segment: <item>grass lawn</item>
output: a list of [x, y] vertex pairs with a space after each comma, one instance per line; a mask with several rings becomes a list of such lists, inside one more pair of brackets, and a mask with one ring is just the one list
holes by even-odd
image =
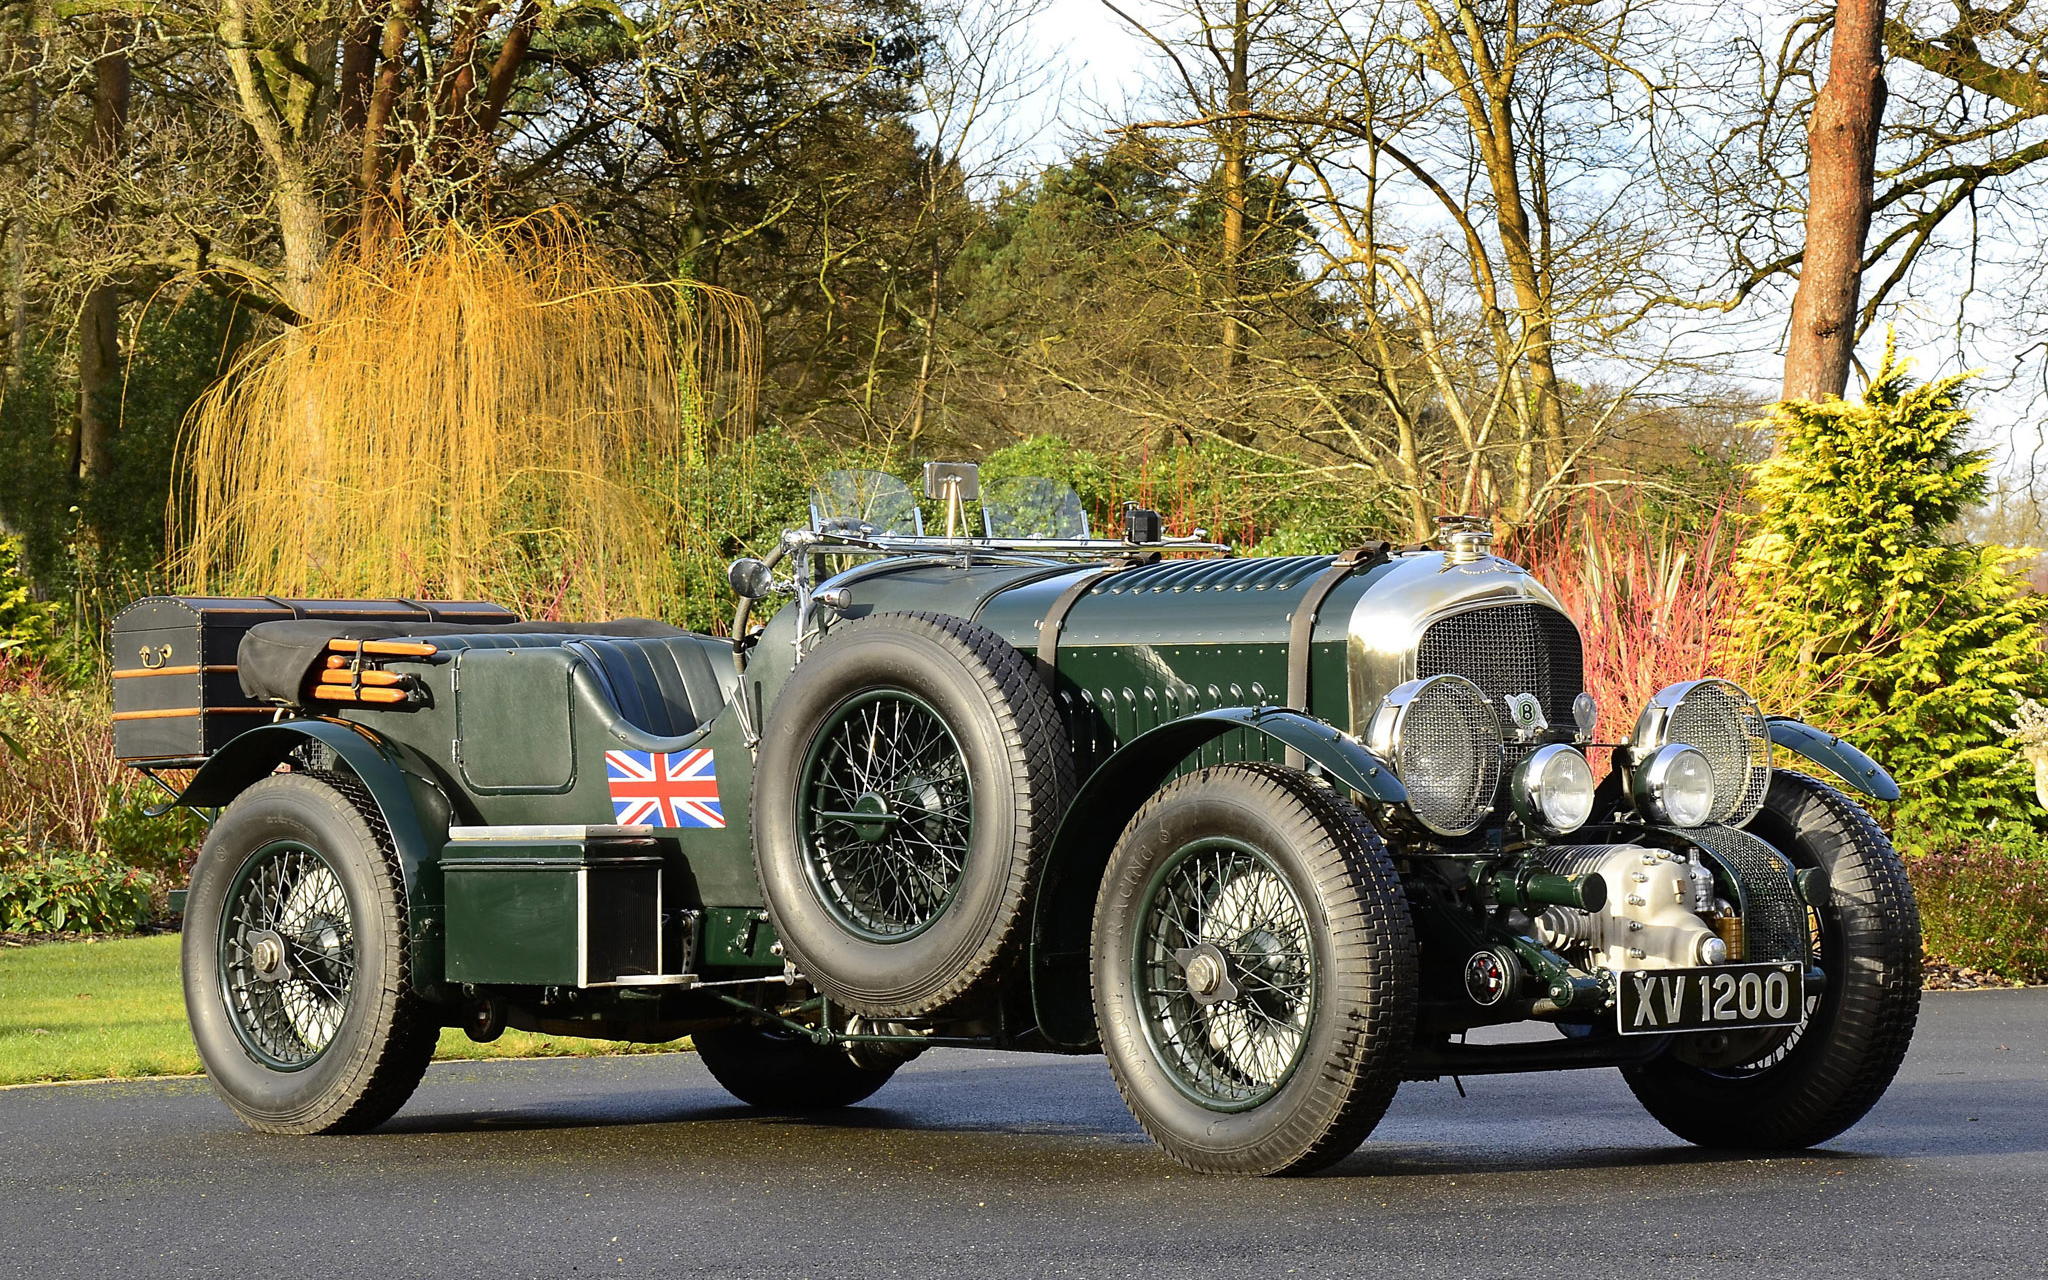
[[[179, 935], [168, 934], [106, 941], [56, 943], [0, 950], [0, 1086], [28, 1082], [197, 1073], [200, 1068], [185, 1017], [179, 973]], [[510, 1030], [489, 1046], [473, 1043], [458, 1029], [444, 1030], [436, 1056], [442, 1059], [591, 1055], [627, 1052], [658, 1052], [671, 1048], [534, 1035]]]

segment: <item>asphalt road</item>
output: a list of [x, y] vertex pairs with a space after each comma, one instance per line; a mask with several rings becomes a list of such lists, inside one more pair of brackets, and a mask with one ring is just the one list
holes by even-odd
[[1930, 995], [1915, 1048], [1891, 1093], [1859, 1127], [1817, 1152], [1769, 1160], [1695, 1152], [1649, 1121], [1612, 1071], [1497, 1078], [1407, 1086], [1373, 1139], [1329, 1174], [1307, 1180], [1245, 1180], [1188, 1175], [1155, 1152], [1127, 1115], [1101, 1061], [939, 1050], [914, 1063], [868, 1105], [826, 1120], [763, 1119], [731, 1103], [690, 1055], [438, 1065], [400, 1116], [368, 1137], [280, 1139], [245, 1132], [199, 1080], [0, 1090], [0, 1275], [71, 1276], [395, 1277], [416, 1275], [563, 1276], [1163, 1276], [1223, 1280], [1284, 1275], [1513, 1277], [2043, 1277], [2048, 1261], [2048, 990]]

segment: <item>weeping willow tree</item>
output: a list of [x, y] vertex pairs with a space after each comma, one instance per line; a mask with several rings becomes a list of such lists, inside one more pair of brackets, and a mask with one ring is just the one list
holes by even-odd
[[624, 280], [565, 214], [553, 213], [473, 230], [450, 223], [410, 235], [392, 225], [370, 226], [333, 257], [308, 320], [255, 349], [194, 407], [185, 427], [169, 528], [174, 569], [195, 593], [495, 599], [545, 617], [681, 616], [689, 578], [691, 483], [719, 450], [743, 449], [751, 428], [759, 358], [758, 317], [742, 298], [704, 285], [647, 285]]

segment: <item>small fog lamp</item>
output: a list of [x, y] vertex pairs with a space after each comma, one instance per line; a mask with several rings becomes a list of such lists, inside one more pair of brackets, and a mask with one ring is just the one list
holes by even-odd
[[1710, 819], [1716, 803], [1715, 775], [1705, 755], [1692, 746], [1673, 742], [1658, 749], [1635, 767], [1631, 780], [1631, 797], [1640, 812], [1653, 823], [1681, 828], [1699, 827]]
[[1511, 798], [1516, 813], [1526, 825], [1549, 834], [1564, 834], [1577, 829], [1589, 819], [1594, 802], [1595, 785], [1591, 767], [1583, 755], [1571, 746], [1553, 744], [1537, 748], [1516, 767], [1511, 780]]

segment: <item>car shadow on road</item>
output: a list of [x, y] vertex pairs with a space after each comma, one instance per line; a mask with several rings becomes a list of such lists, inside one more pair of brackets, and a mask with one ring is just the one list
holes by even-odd
[[[1662, 1132], [1620, 1088], [1572, 1100], [1578, 1111], [1530, 1112], [1529, 1097], [1461, 1100], [1429, 1097], [1396, 1109], [1377, 1136], [1321, 1176], [1336, 1179], [1421, 1178], [1722, 1166], [1768, 1173], [1776, 1166], [1809, 1177], [1816, 1162], [1833, 1169], [1929, 1158], [2048, 1153], [2048, 1088], [2030, 1079], [1898, 1082], [1869, 1118], [1825, 1147], [1801, 1151], [1754, 1152], [1694, 1148]], [[792, 1115], [763, 1112], [738, 1104], [710, 1084], [561, 1096], [529, 1106], [445, 1107], [396, 1117], [378, 1129], [382, 1134], [440, 1135], [588, 1131], [607, 1146], [660, 1148], [682, 1143], [702, 1155], [729, 1147], [737, 1159], [766, 1141], [801, 1158], [804, 1142], [816, 1142], [819, 1155], [877, 1133], [950, 1150], [961, 1137], [1023, 1138], [1013, 1150], [982, 1152], [1027, 1166], [1043, 1158], [1101, 1157], [1133, 1148], [1149, 1161], [1155, 1154], [1114, 1093], [1051, 1067], [1017, 1065], [1000, 1071], [910, 1072], [874, 1102], [846, 1110]], [[619, 1143], [622, 1128], [636, 1131], [631, 1142]]]
[[705, 1091], [692, 1091], [681, 1097], [666, 1091], [632, 1099], [606, 1098], [601, 1105], [569, 1103], [530, 1108], [481, 1110], [469, 1113], [402, 1113], [377, 1128], [381, 1134], [457, 1134], [655, 1127], [770, 1127], [779, 1129], [944, 1135], [961, 1133], [1033, 1135], [1058, 1134], [1144, 1141], [1134, 1123], [1117, 1126], [1066, 1117], [958, 1120], [936, 1119], [925, 1113], [873, 1105], [819, 1113], [779, 1113], [706, 1097]]

